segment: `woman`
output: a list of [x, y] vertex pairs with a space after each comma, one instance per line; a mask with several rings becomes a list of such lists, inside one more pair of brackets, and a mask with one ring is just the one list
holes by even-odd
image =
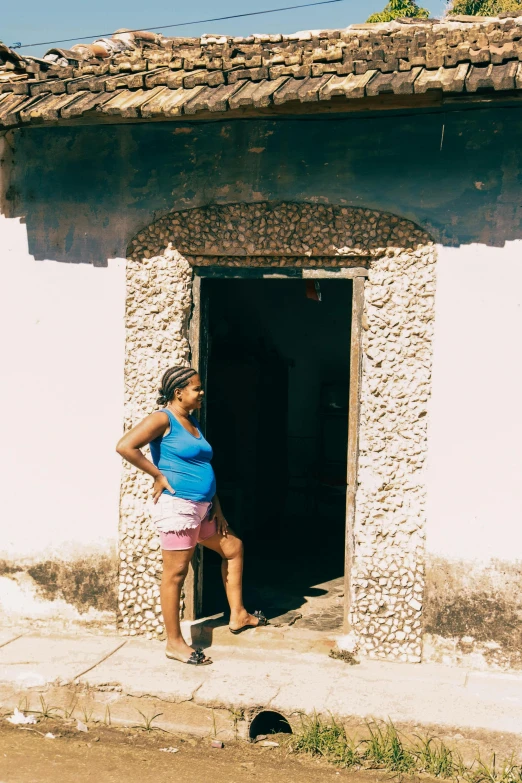
[[[163, 560], [163, 571], [160, 590], [162, 611], [167, 635], [166, 656], [171, 659], [194, 665], [207, 665], [213, 662], [201, 650], [190, 648], [181, 635], [179, 614], [181, 591], [195, 547], [199, 543], [217, 552], [222, 558], [222, 574], [230, 611], [230, 631], [236, 634], [255, 626], [268, 624], [261, 611], [249, 614], [243, 605], [242, 595], [243, 547], [241, 540], [233, 533], [224, 516], [216, 492], [216, 482], [211, 463], [213, 450], [204, 437], [192, 412], [201, 408], [204, 393], [198, 373], [191, 368], [173, 367], [166, 371], [162, 379], [158, 404], [165, 407], [151, 414], [122, 437], [117, 446], [117, 452], [129, 462], [154, 478], [153, 496], [154, 510], [153, 517], [160, 535]], [[146, 458], [140, 450], [149, 443], [153, 462]]]

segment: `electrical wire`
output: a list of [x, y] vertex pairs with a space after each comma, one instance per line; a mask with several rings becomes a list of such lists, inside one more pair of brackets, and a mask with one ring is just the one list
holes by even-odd
[[[342, 2], [345, 0], [318, 0], [318, 1], [310, 3], [289, 6], [280, 8], [257, 11], [193, 21], [153, 27], [143, 27], [126, 31], [127, 32], [153, 31], [180, 27], [198, 24], [208, 23], [267, 14], [334, 3]], [[111, 37], [114, 32], [95, 35], [90, 35], [57, 40], [18, 45], [16, 49], [38, 46], [47, 46], [74, 41], [89, 40], [97, 39], [107, 37]]]

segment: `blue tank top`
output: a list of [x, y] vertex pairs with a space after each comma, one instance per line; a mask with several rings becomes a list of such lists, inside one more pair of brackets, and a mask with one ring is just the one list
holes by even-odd
[[[170, 427], [168, 435], [157, 438], [149, 443], [153, 462], [165, 476], [176, 493], [176, 497], [197, 502], [211, 502], [216, 492], [216, 484], [214, 472], [211, 463], [213, 451], [210, 445], [203, 436], [196, 419], [191, 416], [191, 421], [199, 432], [199, 437], [194, 436], [183, 427], [169, 409], [165, 408], [161, 410], [168, 415]], [[162, 494], [171, 494], [166, 489]]]

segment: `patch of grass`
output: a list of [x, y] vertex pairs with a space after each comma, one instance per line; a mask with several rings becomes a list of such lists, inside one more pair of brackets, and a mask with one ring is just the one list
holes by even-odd
[[413, 771], [416, 766], [416, 759], [411, 749], [407, 749], [393, 724], [389, 723], [382, 725], [375, 723], [368, 723], [368, 728], [370, 735], [369, 739], [365, 740], [360, 744], [364, 747], [363, 758], [367, 765], [371, 767], [384, 768], [393, 772], [408, 773]]
[[291, 742], [292, 749], [296, 752], [305, 753], [312, 756], [318, 755], [339, 766], [346, 768], [362, 765], [362, 758], [357, 745], [349, 738], [343, 726], [333, 718], [327, 723], [315, 714], [312, 718], [301, 718], [302, 722], [301, 731], [294, 735]]
[[133, 727], [135, 728], [139, 728], [147, 732], [151, 732], [155, 730], [165, 731], [160, 727], [153, 726], [153, 721], [164, 713], [158, 713], [150, 717], [146, 716], [144, 713], [139, 710], [136, 711], [142, 716], [144, 723]]
[[[229, 709], [233, 720], [234, 730], [234, 734], [236, 741], [238, 738], [238, 722], [244, 720], [244, 709]], [[213, 716], [214, 728], [214, 737], [215, 735], [215, 718], [214, 711], [212, 711]]]
[[19, 711], [26, 713], [29, 712], [30, 703], [28, 698], [26, 694], [19, 699], [17, 707]]
[[73, 715], [78, 703], [78, 699], [74, 698], [71, 702], [68, 707], [64, 708], [63, 713], [64, 711], [64, 716], [66, 719], [70, 719], [74, 716]]
[[428, 738], [418, 737], [418, 743], [416, 747], [413, 751], [416, 757], [417, 764], [416, 765], [418, 771], [427, 773], [435, 777], [446, 779], [462, 778], [465, 768], [462, 759], [459, 754], [446, 746], [443, 742], [432, 737]]
[[293, 734], [289, 742], [292, 751], [313, 756], [320, 756], [339, 767], [365, 769], [381, 769], [398, 775], [424, 773], [440, 779], [463, 781], [467, 783], [522, 783], [522, 766], [512, 760], [499, 766], [494, 755], [490, 764], [478, 759], [469, 766], [465, 765], [459, 753], [446, 745], [441, 739], [417, 736], [411, 740], [404, 738], [391, 722], [370, 721], [367, 725], [369, 736], [357, 742], [348, 735], [343, 725], [333, 718], [326, 720], [314, 714], [311, 718], [302, 717], [300, 729]]
[[468, 783], [522, 783], [522, 766], [515, 764], [512, 760], [503, 764], [498, 766], [495, 753], [493, 754], [491, 762], [488, 764], [479, 759], [467, 770], [463, 776]]
[[57, 707], [48, 706], [43, 696], [41, 695], [39, 696], [41, 708], [42, 709], [34, 711], [37, 717], [41, 719], [47, 719], [56, 717], [56, 713], [60, 713], [61, 709]]
[[92, 719], [93, 714], [93, 710], [91, 707], [90, 709], [83, 705], [80, 709], [82, 717], [82, 722], [87, 725]]

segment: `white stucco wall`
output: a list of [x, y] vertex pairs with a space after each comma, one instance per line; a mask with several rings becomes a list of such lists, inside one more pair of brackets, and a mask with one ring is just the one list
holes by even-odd
[[0, 406], [2, 413], [2, 453], [0, 459], [0, 509], [1, 529], [0, 556], [15, 561], [41, 560], [47, 556], [67, 557], [113, 548], [117, 540], [121, 460], [113, 449], [122, 429], [124, 331], [125, 261], [113, 258], [107, 268], [35, 260], [29, 253], [25, 226], [17, 219], [0, 218], [0, 287], [3, 296], [0, 311], [0, 352], [2, 359]]
[[522, 312], [522, 241], [514, 241], [499, 249], [478, 245], [438, 249], [436, 309], [432, 398], [430, 406], [428, 468], [428, 517], [427, 552], [447, 557], [478, 561], [493, 558], [520, 560], [522, 556], [522, 525], [520, 521], [522, 502], [522, 368], [521, 362]]
[[[0, 460], [0, 517], [2, 521], [1, 558], [37, 560], [50, 554], [66, 556], [107, 546], [117, 541], [118, 504], [121, 463], [113, 448], [122, 428], [125, 272], [123, 259], [112, 259], [107, 268], [35, 260], [28, 252], [25, 226], [17, 219], [0, 218], [0, 286], [3, 294], [0, 312], [0, 348], [2, 359], [1, 403], [3, 448]], [[518, 241], [499, 249], [476, 245], [438, 249], [436, 311], [432, 399], [430, 405], [427, 552], [454, 558], [477, 559], [492, 558], [519, 559], [522, 551], [522, 525], [518, 524], [522, 499], [522, 371], [520, 367], [520, 337], [522, 333], [522, 242]]]

